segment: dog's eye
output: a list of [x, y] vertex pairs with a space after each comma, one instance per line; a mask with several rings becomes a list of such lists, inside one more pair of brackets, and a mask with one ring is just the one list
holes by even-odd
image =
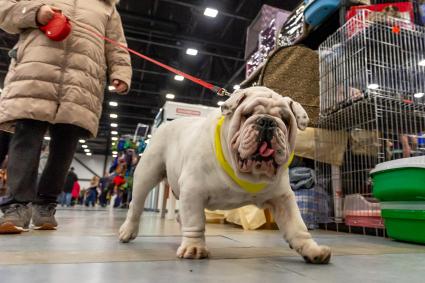
[[252, 112], [248, 112], [248, 113], [243, 114], [243, 118], [246, 119], [250, 118], [253, 114]]
[[290, 118], [288, 116], [284, 115], [283, 114], [281, 118], [285, 125], [288, 126], [290, 125]]

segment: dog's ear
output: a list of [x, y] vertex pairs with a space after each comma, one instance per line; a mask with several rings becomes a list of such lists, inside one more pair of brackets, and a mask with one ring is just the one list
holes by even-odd
[[222, 114], [226, 116], [233, 114], [233, 113], [237, 107], [241, 104], [246, 97], [246, 94], [244, 90], [237, 90], [227, 99], [221, 107]]
[[289, 107], [293, 113], [296, 119], [297, 125], [297, 127], [301, 130], [305, 130], [307, 127], [310, 121], [307, 113], [300, 103], [294, 101], [290, 98], [288, 97], [284, 97], [284, 99], [288, 104]]

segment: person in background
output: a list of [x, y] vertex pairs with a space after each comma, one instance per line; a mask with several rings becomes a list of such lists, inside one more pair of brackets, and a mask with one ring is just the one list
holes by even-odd
[[97, 191], [99, 184], [99, 178], [98, 176], [94, 176], [91, 181], [90, 183], [90, 187], [88, 188], [86, 197], [85, 202], [85, 206], [89, 207], [90, 205], [93, 207], [94, 207], [97, 201]]
[[107, 205], [107, 200], [109, 183], [111, 183], [110, 177], [105, 173], [104, 177], [102, 177], [99, 181], [99, 203], [101, 207], [106, 207]]
[[71, 206], [75, 206], [73, 205], [78, 204], [78, 199], [80, 195], [80, 185], [78, 181], [75, 181], [72, 190], [72, 194], [71, 192], [72, 197]]
[[71, 205], [72, 197], [72, 193], [75, 182], [76, 182], [78, 181], [78, 177], [74, 171], [75, 169], [72, 167], [71, 167], [66, 178], [65, 183], [62, 194], [61, 201], [61, 205], [64, 206], [70, 207]]
[[[0, 219], [0, 234], [20, 233], [28, 230], [31, 219], [35, 229], [53, 230], [58, 226], [55, 217], [58, 196], [62, 191], [79, 139], [96, 137], [102, 110], [102, 103], [107, 81], [114, 87], [117, 93], [125, 94], [129, 91], [132, 75], [131, 61], [128, 51], [87, 34], [87, 27], [124, 45], [126, 42], [120, 17], [116, 7], [118, 0], [94, 0], [86, 1], [64, 0], [30, 1], [0, 0], [0, 28], [11, 34], [20, 34], [18, 42], [10, 53], [11, 62], [0, 100], [0, 130], [14, 131], [8, 153], [9, 157], [8, 166], [9, 181], [8, 194], [0, 203], [0, 208], [4, 215]], [[55, 11], [59, 11], [72, 20], [72, 33], [62, 42], [54, 42], [38, 29], [53, 18]], [[43, 138], [48, 130], [51, 139], [48, 160], [37, 186], [37, 171]], [[54, 4], [54, 8], [48, 4]]]

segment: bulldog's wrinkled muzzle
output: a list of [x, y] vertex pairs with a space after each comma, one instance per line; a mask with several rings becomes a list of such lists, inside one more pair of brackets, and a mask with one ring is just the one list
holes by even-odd
[[277, 127], [277, 124], [275, 120], [271, 118], [265, 117], [260, 117], [257, 122], [259, 134], [260, 142], [265, 142], [270, 143], [273, 138], [275, 132]]

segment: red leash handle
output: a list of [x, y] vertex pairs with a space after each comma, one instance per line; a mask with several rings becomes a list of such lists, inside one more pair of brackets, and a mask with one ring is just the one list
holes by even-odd
[[126, 50], [131, 53], [141, 58], [161, 67], [171, 72], [184, 77], [189, 80], [210, 90], [214, 92], [220, 96], [230, 96], [229, 92], [223, 88], [219, 87], [207, 82], [188, 74], [174, 68], [158, 61], [140, 53], [130, 48], [123, 44], [112, 39], [102, 35], [95, 31], [78, 23], [79, 22], [71, 21], [81, 27], [95, 36], [103, 40], [121, 48]]

